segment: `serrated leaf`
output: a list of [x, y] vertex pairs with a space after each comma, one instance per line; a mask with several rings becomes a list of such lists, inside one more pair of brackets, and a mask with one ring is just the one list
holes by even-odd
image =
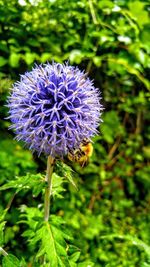
[[[45, 180], [42, 174], [27, 174], [26, 176], [18, 177], [16, 177], [16, 179], [8, 182], [0, 187], [0, 190], [6, 190], [11, 188], [15, 188], [16, 189], [16, 193], [20, 192], [22, 190], [32, 190], [35, 197], [37, 197], [42, 190], [45, 186]], [[65, 181], [64, 177], [62, 177], [58, 175], [55, 173], [53, 173], [52, 178], [52, 196], [62, 198], [61, 192], [65, 191], [65, 190], [62, 185]], [[71, 179], [71, 177], [67, 178], [70, 179]]]
[[18, 258], [11, 254], [10, 254], [6, 256], [5, 256], [2, 261], [2, 267], [20, 267], [20, 263], [18, 259]]
[[62, 185], [63, 185], [64, 181], [64, 179], [65, 178], [61, 177], [55, 173], [53, 173], [52, 178], [52, 196], [60, 198], [64, 197], [60, 194], [60, 193], [64, 191], [65, 191], [65, 190]]
[[74, 181], [73, 177], [72, 173], [73, 175], [73, 170], [68, 165], [61, 161], [57, 161], [57, 166], [58, 170], [60, 173], [60, 175], [66, 179], [77, 189], [77, 187]]
[[23, 219], [18, 222], [21, 223], [25, 223], [31, 228], [24, 232], [25, 234], [30, 233], [31, 235], [31, 232], [26, 232], [28, 231], [32, 230], [30, 229], [36, 230], [37, 224], [38, 224], [43, 221], [43, 215], [41, 211], [37, 208], [30, 208], [24, 205], [23, 204], [20, 208], [20, 209], [22, 213], [20, 217]]
[[40, 248], [37, 254], [37, 258], [44, 256], [46, 257], [47, 261], [49, 261], [51, 267], [68, 267], [72, 266], [70, 265], [67, 253], [67, 245], [65, 240], [69, 238], [69, 237], [61, 228], [62, 221], [60, 217], [60, 221], [56, 216], [51, 216], [50, 222], [44, 222], [42, 226], [36, 231], [36, 235], [34, 237], [31, 241], [31, 243], [34, 247], [37, 243], [41, 243]]
[[28, 190], [32, 189], [35, 196], [38, 196], [42, 189], [45, 185], [45, 182], [43, 176], [40, 174], [27, 174], [26, 176], [18, 177], [15, 178], [15, 180], [10, 181], [5, 184], [4, 185], [0, 187], [0, 190], [4, 190], [12, 188], [14, 188], [16, 189], [16, 193], [20, 192], [20, 191], [25, 189]]

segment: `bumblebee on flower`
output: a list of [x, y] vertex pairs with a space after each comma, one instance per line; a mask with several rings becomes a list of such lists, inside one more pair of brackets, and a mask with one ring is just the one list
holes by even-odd
[[20, 81], [15, 83], [8, 101], [9, 112], [12, 123], [12, 127], [15, 131], [17, 136], [16, 139], [24, 141], [29, 148], [33, 151], [37, 151], [39, 156], [42, 152], [43, 153], [49, 156], [62, 158], [67, 155], [72, 160], [74, 155], [75, 162], [77, 160], [77, 156], [76, 152], [78, 149], [86, 154], [84, 148], [83, 150], [85, 139], [88, 144], [91, 144], [91, 139], [97, 132], [97, 128], [101, 120], [102, 105], [100, 103], [100, 94], [98, 89], [94, 87], [93, 83], [84, 72], [79, 70], [77, 67], [69, 66], [68, 63], [62, 64], [52, 62], [52, 64], [47, 63], [42, 65], [36, 66], [30, 71], [21, 76]]
[[71, 161], [77, 162], [82, 167], [86, 166], [89, 160], [89, 159], [92, 155], [93, 151], [93, 147], [91, 142], [90, 142], [86, 139], [84, 139], [82, 143], [80, 145], [78, 149], [74, 149], [68, 152], [68, 159]]

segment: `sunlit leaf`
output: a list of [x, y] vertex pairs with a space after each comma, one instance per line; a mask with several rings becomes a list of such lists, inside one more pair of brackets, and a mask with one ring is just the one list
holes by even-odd
[[19, 262], [18, 258], [11, 254], [8, 255], [4, 257], [3, 258], [2, 263], [2, 267], [20, 267], [20, 260]]
[[67, 245], [65, 239], [71, 238], [67, 235], [65, 233], [61, 228], [61, 223], [62, 225], [61, 219], [57, 218], [55, 217], [57, 216], [51, 216], [50, 222], [46, 222], [42, 224], [40, 228], [36, 232], [36, 234], [31, 241], [32, 246], [33, 245], [37, 245], [35, 244], [41, 242], [40, 248], [37, 254], [37, 258], [42, 257], [40, 256], [45, 256], [46, 258], [50, 263], [52, 267], [60, 267], [60, 266], [64, 267], [68, 267], [70, 266], [68, 257], [67, 252]]
[[9, 181], [2, 186], [1, 185], [0, 190], [4, 190], [12, 188], [16, 189], [16, 193], [17, 193], [22, 190], [33, 190], [33, 194], [36, 196], [40, 193], [41, 193], [42, 188], [46, 187], [45, 186], [45, 182], [43, 176], [40, 174], [27, 174], [26, 176], [20, 177], [16, 177], [15, 180], [13, 180]]

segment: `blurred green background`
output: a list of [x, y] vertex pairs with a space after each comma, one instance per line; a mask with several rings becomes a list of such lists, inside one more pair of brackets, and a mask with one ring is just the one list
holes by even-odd
[[[62, 216], [66, 221], [66, 227], [72, 232], [75, 245], [81, 249], [81, 255], [80, 260], [86, 262], [82, 267], [94, 266], [98, 267], [150, 267], [150, 131], [150, 84], [148, 80], [149, 76], [150, 59], [148, 55], [150, 51], [150, 22], [149, 18], [150, 4], [148, 0], [81, 0], [77, 1], [73, 0], [14, 0], [10, 1], [0, 0], [0, 185], [12, 179], [17, 175], [23, 175], [28, 172], [33, 173], [45, 171], [46, 165], [44, 157], [38, 159], [36, 155], [32, 156], [31, 152], [24, 149], [23, 145], [13, 140], [14, 133], [7, 130], [11, 123], [3, 118], [7, 117], [6, 99], [13, 82], [19, 79], [19, 75], [32, 68], [35, 63], [43, 63], [54, 60], [58, 62], [69, 61], [73, 65], [78, 65], [80, 69], [84, 69], [88, 72], [96, 87], [100, 88], [103, 104], [105, 109], [103, 115], [103, 122], [100, 128], [100, 135], [94, 139], [94, 152], [89, 164], [86, 168], [81, 169], [78, 165], [73, 165], [75, 180], [79, 190], [75, 190], [71, 185], [66, 186], [63, 199], [53, 201], [52, 212]], [[12, 190], [0, 191], [0, 212], [7, 207], [11, 207], [6, 217], [7, 221], [5, 232], [5, 249], [19, 257], [23, 256], [30, 262], [31, 252], [25, 239], [21, 235], [23, 231], [23, 226], [17, 223], [19, 219], [19, 207], [24, 203], [28, 206], [37, 206], [41, 200], [26, 192], [15, 195]]]

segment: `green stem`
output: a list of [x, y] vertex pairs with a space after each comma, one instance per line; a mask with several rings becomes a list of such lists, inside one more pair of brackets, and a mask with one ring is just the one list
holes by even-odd
[[7, 256], [8, 254], [1, 246], [0, 249], [0, 254], [4, 255], [2, 256]]
[[89, 5], [91, 14], [93, 21], [93, 22], [96, 26], [98, 23], [95, 12], [92, 0], [87, 1], [89, 2]]
[[47, 185], [45, 189], [45, 193], [44, 206], [44, 220], [47, 222], [49, 218], [50, 210], [50, 202], [51, 198], [52, 184], [52, 176], [54, 164], [54, 158], [53, 158], [50, 156], [48, 156], [47, 163], [47, 168], [45, 180], [47, 184]]

